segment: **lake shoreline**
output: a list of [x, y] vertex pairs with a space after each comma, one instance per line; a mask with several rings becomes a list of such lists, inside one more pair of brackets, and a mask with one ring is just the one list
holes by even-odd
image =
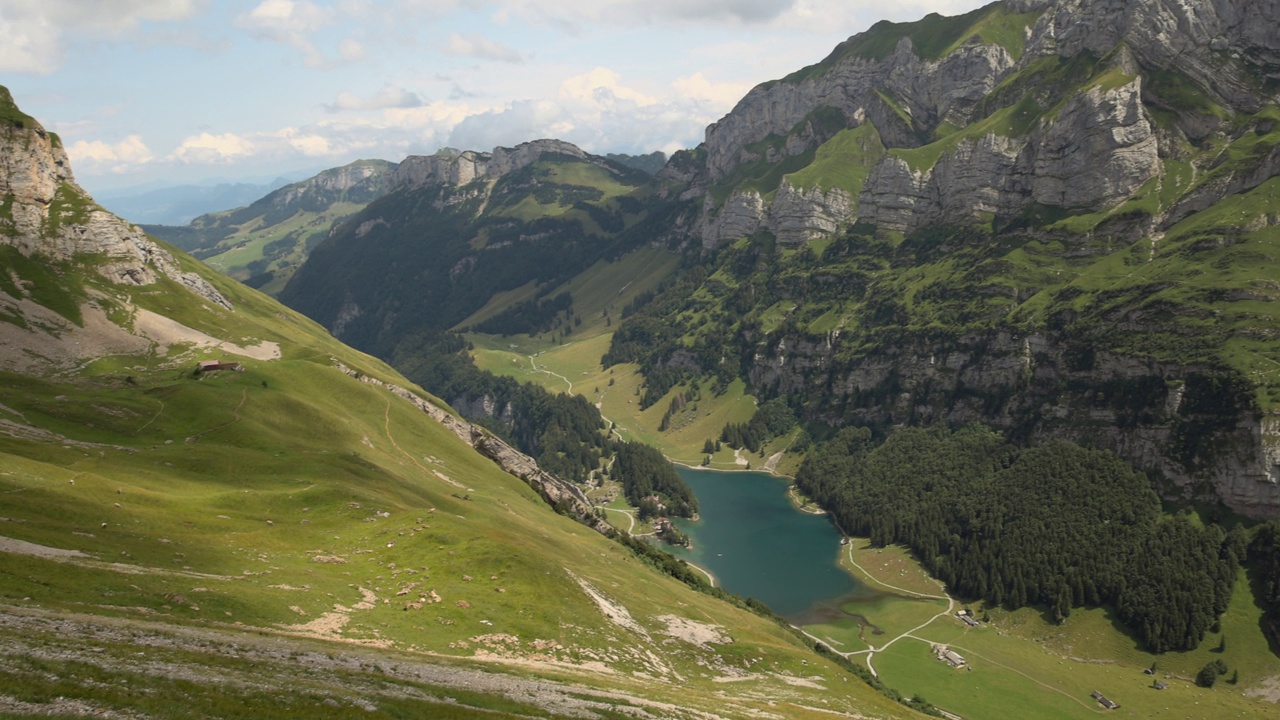
[[[716, 577], [719, 587], [744, 597], [755, 597], [785, 617], [800, 616], [817, 603], [866, 593], [866, 587], [839, 563], [843, 534], [827, 513], [799, 508], [792, 478], [761, 470], [721, 470], [677, 463], [677, 469], [698, 496], [701, 520], [696, 523], [677, 518], [676, 523], [693, 541], [693, 551], [675, 551], [675, 555]], [[739, 477], [731, 477], [729, 472], [739, 472]]]
[[698, 465], [693, 465], [667, 457], [668, 461], [675, 465], [693, 470], [722, 473], [758, 473], [772, 476], [772, 477], [794, 483], [795, 479], [793, 476], [786, 475], [769, 470], [743, 467], [734, 469], [716, 468]]

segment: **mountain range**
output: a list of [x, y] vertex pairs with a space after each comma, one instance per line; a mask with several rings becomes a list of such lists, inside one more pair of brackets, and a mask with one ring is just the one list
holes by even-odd
[[[103, 210], [76, 183], [59, 138], [19, 110], [6, 90], [0, 90], [1, 301], [0, 504], [0, 713], [8, 715], [199, 717], [363, 717], [371, 713], [439, 717], [754, 717], [780, 707], [790, 717], [825, 717], [833, 709], [899, 718], [914, 713], [897, 695], [834, 661], [764, 609], [714, 589], [681, 564], [617, 533], [600, 521], [577, 487], [551, 476], [495, 435], [464, 420], [384, 363], [341, 344], [316, 324]], [[720, 696], [725, 681], [739, 689], [732, 700]]]
[[[822, 62], [756, 88], [708, 131], [703, 145], [672, 157], [655, 182], [590, 180], [565, 168], [604, 164], [560, 143], [537, 142], [492, 154], [405, 159], [399, 173], [418, 173], [335, 230], [279, 296], [351, 343], [387, 358], [416, 333], [467, 327], [522, 302], [547, 303], [590, 264], [656, 243], [690, 256], [680, 284], [618, 328], [607, 361], [640, 363], [655, 402], [681, 381], [710, 374], [745, 378], [757, 397], [785, 396], [805, 421], [826, 426], [983, 422], [1024, 444], [1063, 437], [1114, 451], [1153, 476], [1167, 499], [1221, 502], [1233, 511], [1262, 518], [1280, 515], [1280, 470], [1272, 411], [1277, 395], [1271, 255], [1278, 140], [1273, 40], [1257, 33], [1270, 5], [1218, 3], [1193, 8], [1153, 1], [1129, 3], [1012, 1], [957, 16], [878, 26], [842, 44]], [[428, 223], [456, 245], [444, 252], [421, 223]], [[511, 190], [536, 186], [537, 194], [517, 205]], [[605, 313], [606, 307], [574, 307], [578, 318]]]
[[[161, 716], [306, 715], [741, 717], [1091, 715], [1120, 677], [1138, 677], [1123, 702], [1136, 714], [1267, 717], [1279, 700], [1280, 576], [1280, 281], [1274, 268], [1280, 212], [1280, 3], [1233, 0], [1004, 0], [960, 16], [876, 24], [813, 65], [755, 87], [692, 148], [669, 158], [598, 156], [559, 140], [355, 163], [273, 191], [244, 208], [201, 216], [186, 227], [138, 227], [103, 210], [76, 185], [60, 141], [0, 91], [0, 378], [0, 510], [1, 712], [83, 714], [96, 708]], [[613, 527], [594, 503], [618, 483], [674, 506], [684, 492], [642, 441], [692, 465], [784, 467], [798, 476], [796, 504], [821, 507], [901, 579], [872, 607], [845, 598], [803, 630], [706, 582], [687, 565]], [[886, 655], [879, 624], [901, 628], [910, 651]], [[154, 662], [133, 662], [130, 643], [148, 646]], [[654, 471], [640, 485], [624, 476], [631, 465]], [[630, 492], [612, 510], [641, 509]]]

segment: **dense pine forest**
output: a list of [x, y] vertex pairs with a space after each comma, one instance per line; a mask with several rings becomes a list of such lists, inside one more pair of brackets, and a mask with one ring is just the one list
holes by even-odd
[[903, 543], [955, 593], [1011, 608], [1039, 605], [1060, 622], [1076, 607], [1111, 606], [1148, 649], [1155, 652], [1195, 648], [1226, 608], [1248, 541], [1242, 528], [1227, 532], [1215, 524], [1200, 526], [1187, 515], [1165, 516], [1148, 479], [1114, 455], [1060, 441], [1021, 451], [987, 428], [971, 426], [955, 431], [940, 428], [899, 430], [877, 447], [866, 428], [846, 428], [808, 457], [797, 476], [798, 487], [829, 510], [845, 532], [870, 537], [876, 544]]

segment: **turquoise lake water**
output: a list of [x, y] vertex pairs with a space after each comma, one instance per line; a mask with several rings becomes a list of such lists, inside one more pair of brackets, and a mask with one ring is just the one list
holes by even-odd
[[793, 507], [787, 497], [787, 482], [764, 472], [718, 472], [677, 466], [678, 472], [689, 483], [698, 498], [701, 518], [696, 522], [677, 520], [677, 526], [691, 537], [693, 550], [673, 549], [677, 555], [711, 572], [721, 587], [736, 594], [757, 599], [793, 622], [804, 623], [823, 616], [840, 615], [840, 602], [878, 594], [859, 585], [851, 575], [837, 566], [840, 535], [828, 517], [801, 513]]

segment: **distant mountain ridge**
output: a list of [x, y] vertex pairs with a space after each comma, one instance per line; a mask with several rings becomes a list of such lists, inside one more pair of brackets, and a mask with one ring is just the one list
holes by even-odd
[[173, 243], [231, 276], [272, 294], [278, 292], [314, 246], [326, 238], [334, 224], [349, 216], [383, 193], [391, 183], [397, 164], [379, 160], [359, 160], [344, 166], [327, 170], [305, 180], [285, 185], [239, 208], [198, 216], [186, 226], [145, 225], [146, 231]]
[[355, 345], [387, 353], [419, 332], [440, 333], [481, 309], [495, 294], [515, 291], [532, 283], [538, 294], [548, 293], [598, 260], [613, 257], [648, 241], [638, 232], [665, 201], [648, 195], [652, 176], [557, 140], [539, 140], [489, 152], [443, 150], [432, 156], [408, 156], [396, 167], [386, 194], [335, 229], [281, 292], [281, 300], [306, 312]]

